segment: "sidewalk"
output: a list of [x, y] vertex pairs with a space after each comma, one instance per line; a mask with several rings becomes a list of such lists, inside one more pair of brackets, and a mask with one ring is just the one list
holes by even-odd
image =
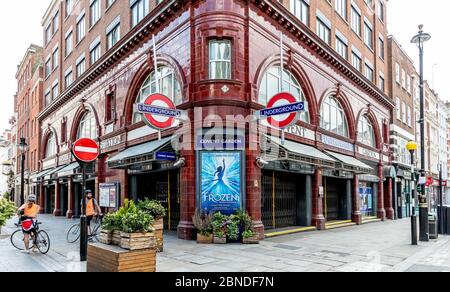
[[[223, 245], [199, 245], [195, 242], [178, 240], [174, 233], [165, 235], [165, 252], [158, 255], [158, 272], [292, 272], [305, 271], [309, 272], [334, 271], [345, 272], [356, 271], [369, 272], [392, 271], [396, 272], [411, 271], [450, 271], [450, 236], [441, 236], [439, 240], [421, 243], [417, 246], [410, 246], [410, 220], [403, 220], [382, 222], [333, 230], [304, 233], [267, 239], [259, 245], [243, 245], [239, 244]], [[0, 237], [0, 271], [48, 272], [86, 271], [86, 264], [79, 263], [79, 244], [67, 244], [65, 237], [67, 231], [76, 221], [46, 215], [39, 217], [43, 227], [51, 236], [52, 245], [50, 253], [44, 256], [39, 254], [25, 255], [14, 249], [9, 242], [9, 237]], [[14, 220], [9, 222], [7, 227], [3, 232], [15, 231]]]

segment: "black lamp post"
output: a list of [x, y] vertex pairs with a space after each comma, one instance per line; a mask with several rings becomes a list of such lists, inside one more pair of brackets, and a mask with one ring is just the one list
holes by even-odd
[[413, 141], [407, 143], [406, 147], [409, 152], [410, 152], [411, 156], [412, 178], [412, 182], [413, 184], [411, 189], [412, 193], [412, 197], [414, 200], [413, 211], [411, 217], [411, 227], [412, 245], [418, 245], [417, 223], [417, 216], [416, 212], [417, 198], [416, 186], [415, 167], [414, 168], [415, 162], [414, 155], [417, 150], [417, 143]]
[[20, 138], [20, 142], [18, 145], [18, 147], [21, 152], [21, 186], [20, 199], [20, 203], [21, 205], [25, 203], [24, 193], [25, 183], [24, 169], [25, 169], [26, 152], [28, 148], [28, 146], [26, 143], [26, 139], [24, 138]]
[[420, 57], [420, 118], [419, 122], [421, 131], [421, 139], [420, 143], [421, 147], [421, 168], [420, 172], [421, 176], [421, 181], [419, 182], [421, 185], [419, 212], [420, 222], [420, 241], [429, 241], [429, 236], [428, 207], [425, 183], [425, 178], [426, 174], [425, 169], [425, 127], [424, 104], [424, 63], [423, 59], [424, 53], [424, 43], [431, 39], [431, 35], [423, 32], [423, 25], [419, 25], [419, 32], [410, 42], [416, 44], [419, 49]]

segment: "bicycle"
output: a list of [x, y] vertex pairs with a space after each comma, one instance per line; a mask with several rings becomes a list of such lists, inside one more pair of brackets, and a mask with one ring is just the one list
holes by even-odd
[[[99, 241], [100, 229], [102, 221], [102, 217], [101, 216], [97, 216], [92, 220], [91, 225], [91, 235], [88, 235], [88, 240], [90, 240], [94, 242], [98, 242]], [[77, 223], [70, 228], [66, 236], [67, 242], [72, 244], [76, 242], [80, 239], [81, 234], [80, 233], [81, 227], [81, 223]]]
[[[46, 231], [42, 230], [39, 230], [39, 226], [43, 224], [40, 222], [36, 222], [35, 226], [36, 232], [31, 234], [30, 238], [30, 242], [31, 248], [29, 245], [29, 250], [30, 250], [35, 247], [39, 250], [40, 253], [44, 255], [48, 253], [50, 249], [50, 238]], [[17, 249], [21, 251], [25, 250], [24, 241], [24, 235], [22, 229], [21, 230], [22, 224], [20, 223], [14, 225], [18, 228], [11, 236], [10, 239], [12, 245]], [[37, 238], [34, 238], [35, 234], [37, 234]]]

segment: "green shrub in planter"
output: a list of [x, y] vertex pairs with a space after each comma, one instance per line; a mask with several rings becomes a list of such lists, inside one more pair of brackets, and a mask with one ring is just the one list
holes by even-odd
[[110, 214], [106, 214], [102, 221], [102, 229], [109, 231], [116, 231], [120, 230], [121, 226], [121, 217], [119, 221], [118, 218], [117, 213], [108, 213]]
[[202, 236], [209, 236], [211, 235], [213, 230], [212, 226], [213, 218], [213, 214], [206, 214], [205, 212], [201, 212], [198, 210], [196, 210], [195, 214], [193, 217], [193, 225]]
[[158, 220], [163, 218], [166, 217], [166, 210], [162, 204], [157, 201], [151, 200], [150, 201], [148, 198], [143, 201], [139, 201], [137, 207], [138, 209], [148, 213], [149, 214], [155, 219]]
[[229, 218], [227, 225], [227, 239], [230, 241], [234, 242], [239, 240], [240, 234], [240, 230], [241, 226], [240, 224], [240, 220], [239, 216], [235, 215], [231, 215]]
[[254, 237], [256, 234], [251, 230], [245, 230], [242, 235], [243, 239], [248, 239]]
[[154, 218], [147, 213], [141, 210], [137, 210], [135, 211], [126, 213], [122, 218], [121, 223], [121, 231], [128, 233], [142, 233], [153, 232], [152, 226], [154, 222]]

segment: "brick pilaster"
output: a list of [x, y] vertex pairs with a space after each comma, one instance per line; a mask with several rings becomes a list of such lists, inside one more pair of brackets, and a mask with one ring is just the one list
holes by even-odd
[[312, 224], [319, 230], [325, 230], [325, 221], [326, 221], [324, 213], [323, 200], [322, 196], [320, 194], [320, 188], [323, 187], [323, 178], [321, 169], [316, 169], [314, 176], [312, 194], [312, 209], [313, 207], [312, 214]]

